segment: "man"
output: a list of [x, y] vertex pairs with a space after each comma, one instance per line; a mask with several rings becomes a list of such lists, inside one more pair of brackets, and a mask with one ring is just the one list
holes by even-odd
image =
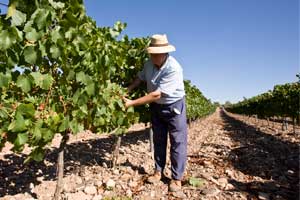
[[146, 82], [148, 94], [135, 100], [124, 99], [126, 107], [135, 106], [150, 103], [151, 119], [153, 132], [155, 167], [155, 173], [147, 179], [148, 182], [153, 184], [159, 182], [162, 176], [166, 161], [166, 152], [168, 133], [169, 133], [171, 148], [171, 163], [172, 179], [169, 186], [169, 189], [172, 193], [181, 190], [181, 182], [185, 170], [187, 157], [187, 128], [186, 117], [185, 96], [182, 69], [179, 63], [171, 56], [167, 53], [175, 51], [175, 47], [169, 44], [166, 35], [159, 35], [157, 34], [152, 36], [150, 45], [147, 49], [147, 51], [150, 55], [150, 59], [144, 64], [143, 70], [139, 72], [137, 77], [128, 88], [129, 93], [142, 82]]

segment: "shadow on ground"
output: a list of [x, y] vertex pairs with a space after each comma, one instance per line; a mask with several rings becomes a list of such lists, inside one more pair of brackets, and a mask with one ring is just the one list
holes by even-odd
[[[36, 194], [31, 193], [30, 188], [31, 182], [35, 185], [40, 183], [37, 179], [37, 177], [43, 177], [43, 180], [56, 180], [56, 168], [58, 149], [55, 148], [47, 152], [44, 162], [36, 163], [38, 162], [32, 162], [28, 164], [22, 164], [26, 158], [26, 154], [6, 154], [4, 160], [0, 160], [0, 197], [7, 195], [13, 195], [26, 192], [37, 198]], [[114, 137], [103, 137], [105, 138], [94, 139], [68, 144], [65, 149], [65, 159], [64, 157], [65, 164], [64, 168], [65, 173], [76, 173], [84, 166], [101, 165], [105, 164], [110, 167], [111, 160], [107, 158], [106, 153], [111, 154], [113, 150], [115, 139]], [[140, 141], [145, 141], [149, 139], [149, 128], [144, 130], [131, 132], [123, 136], [122, 139], [121, 146], [126, 146], [131, 144], [135, 144]], [[131, 166], [143, 173], [143, 169], [138, 169], [138, 167], [134, 166], [130, 163], [124, 163], [124, 165]]]
[[250, 198], [253, 196], [258, 196], [259, 192], [270, 194], [271, 199], [286, 199], [288, 200], [299, 199], [299, 144], [281, 140], [281, 139], [257, 129], [256, 128], [234, 118], [228, 115], [223, 111], [221, 111], [221, 117], [225, 123], [224, 127], [228, 132], [229, 137], [235, 142], [239, 144], [239, 147], [231, 150], [229, 157], [233, 166], [238, 170], [247, 175], [260, 177], [269, 181], [263, 182], [256, 181], [245, 183], [232, 179], [229, 182], [234, 185], [237, 190], [247, 192]]

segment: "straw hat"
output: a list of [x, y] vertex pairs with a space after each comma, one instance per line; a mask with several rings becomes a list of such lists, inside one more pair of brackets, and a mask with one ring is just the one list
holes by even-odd
[[151, 37], [151, 41], [150, 45], [147, 49], [147, 52], [150, 54], [156, 54], [172, 52], [176, 50], [174, 46], [169, 44], [168, 41], [167, 36], [165, 34], [161, 35], [160, 34], [156, 34]]

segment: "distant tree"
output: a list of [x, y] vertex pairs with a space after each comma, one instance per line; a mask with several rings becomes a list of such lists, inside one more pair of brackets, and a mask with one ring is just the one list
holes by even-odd
[[228, 107], [232, 105], [233, 104], [229, 101], [226, 101], [224, 105], [224, 107]]
[[213, 104], [217, 107], [220, 107], [222, 105], [218, 102], [214, 102]]

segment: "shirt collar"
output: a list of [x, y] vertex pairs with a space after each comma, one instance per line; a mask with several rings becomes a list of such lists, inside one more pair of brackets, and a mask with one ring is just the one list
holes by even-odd
[[154, 66], [157, 70], [161, 70], [166, 67], [168, 59], [169, 59], [169, 54], [167, 54], [166, 58], [161, 67], [159, 69], [157, 65], [153, 64]]

